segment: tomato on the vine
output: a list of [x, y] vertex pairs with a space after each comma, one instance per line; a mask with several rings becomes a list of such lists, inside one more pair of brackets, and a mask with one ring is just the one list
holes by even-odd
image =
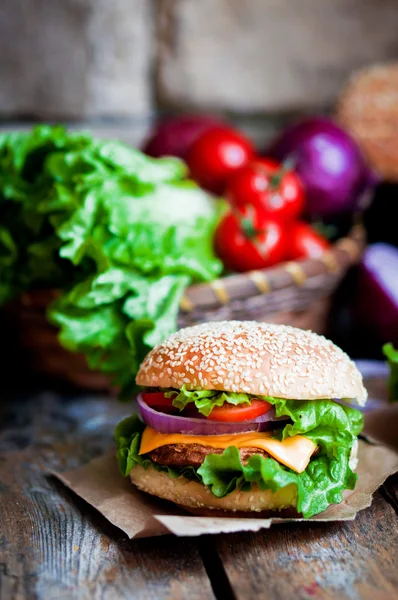
[[298, 217], [304, 211], [305, 200], [303, 186], [297, 174], [287, 165], [280, 164], [272, 159], [264, 158], [256, 158], [234, 173], [228, 182], [226, 190], [226, 197], [233, 206], [242, 207], [247, 204], [263, 208], [269, 216], [279, 218], [285, 221], [290, 221]]
[[223, 192], [227, 179], [238, 169], [247, 163], [254, 154], [254, 148], [250, 141], [242, 134], [232, 128], [224, 127], [216, 127], [205, 132], [196, 139], [188, 151], [186, 159], [190, 170], [191, 177], [203, 187], [215, 193], [219, 193]]
[[288, 240], [286, 228], [278, 219], [269, 218], [263, 210], [247, 205], [243, 209], [231, 211], [224, 216], [215, 233], [215, 250], [227, 269], [241, 272], [269, 267], [285, 259]]
[[329, 249], [331, 245], [329, 241], [314, 230], [308, 223], [299, 221], [290, 225], [288, 232], [288, 258], [292, 260], [307, 258], [319, 258], [325, 251]]
[[248, 404], [244, 404], [236, 406], [226, 402], [220, 407], [215, 406], [207, 418], [207, 419], [215, 421], [226, 422], [238, 422], [252, 420], [266, 413], [271, 409], [272, 405], [265, 401], [258, 399], [254, 399]]

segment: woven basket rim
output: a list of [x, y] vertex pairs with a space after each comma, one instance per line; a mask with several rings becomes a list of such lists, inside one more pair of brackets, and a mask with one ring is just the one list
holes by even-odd
[[[289, 289], [295, 290], [298, 295], [308, 288], [314, 294], [327, 287], [327, 283], [335, 283], [342, 277], [349, 267], [359, 261], [365, 245], [365, 231], [361, 223], [353, 226], [348, 235], [337, 240], [327, 252], [317, 259], [307, 259], [282, 263], [266, 269], [224, 276], [206, 283], [193, 284], [186, 289], [180, 303], [180, 313], [185, 314], [193, 312], [212, 310], [227, 306], [232, 303]], [[56, 289], [38, 289], [23, 293], [16, 304], [21, 304], [28, 309], [42, 309], [61, 292]]]
[[360, 224], [355, 224], [346, 236], [338, 239], [327, 252], [317, 259], [306, 259], [281, 263], [275, 266], [260, 270], [228, 275], [206, 283], [194, 284], [188, 287], [180, 303], [180, 310], [184, 313], [211, 307], [224, 306], [234, 301], [265, 294], [293, 286], [299, 288], [308, 286], [313, 288], [324, 284], [324, 276], [329, 276], [335, 278], [341, 277], [349, 267], [357, 263], [360, 258], [365, 245], [366, 235], [364, 227]]

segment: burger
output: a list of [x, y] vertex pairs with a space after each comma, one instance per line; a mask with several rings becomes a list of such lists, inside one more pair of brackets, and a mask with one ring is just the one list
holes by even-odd
[[311, 332], [288, 326], [246, 321], [226, 321], [202, 324], [183, 329], [172, 335], [148, 354], [141, 366], [136, 381], [142, 390], [137, 399], [139, 416], [135, 415], [124, 420], [116, 427], [117, 456], [120, 469], [140, 490], [173, 502], [196, 514], [228, 515], [301, 516], [308, 518], [341, 501], [343, 491], [355, 489], [358, 437], [363, 425], [363, 415], [353, 405], [364, 405], [367, 395], [360, 372], [346, 354], [329, 340]]

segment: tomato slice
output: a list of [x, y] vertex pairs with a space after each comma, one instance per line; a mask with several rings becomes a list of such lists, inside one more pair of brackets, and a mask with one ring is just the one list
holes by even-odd
[[148, 392], [146, 393], [142, 393], [142, 398], [147, 404], [149, 406], [153, 408], [162, 407], [169, 408], [173, 408], [172, 403], [173, 398], [167, 398], [163, 392]]
[[[244, 404], [237, 407], [226, 402], [223, 406], [214, 408], [207, 419], [215, 421], [228, 422], [234, 422], [249, 421], [269, 411], [272, 405], [265, 401], [257, 399], [253, 399], [250, 404]], [[143, 400], [151, 407], [162, 412], [180, 412], [172, 404], [173, 398], [167, 398], [163, 392], [144, 392], [142, 395]], [[184, 410], [182, 416], [186, 416], [203, 418], [194, 405], [188, 404]]]
[[266, 413], [271, 409], [272, 405], [265, 401], [257, 399], [253, 399], [250, 404], [244, 404], [237, 406], [235, 406], [226, 402], [222, 407], [215, 407], [207, 418], [214, 421], [229, 422], [239, 422], [252, 420]]

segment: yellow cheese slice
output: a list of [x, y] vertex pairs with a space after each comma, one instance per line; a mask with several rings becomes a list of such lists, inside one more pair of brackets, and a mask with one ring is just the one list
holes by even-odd
[[299, 473], [305, 470], [313, 453], [317, 446], [310, 440], [303, 436], [294, 436], [281, 441], [272, 438], [272, 432], [252, 432], [240, 434], [202, 436], [178, 434], [166, 434], [158, 432], [147, 426], [143, 433], [141, 443], [139, 455], [145, 454], [155, 449], [165, 445], [174, 444], [196, 444], [221, 449], [225, 449], [231, 446], [239, 448], [257, 448], [265, 451], [280, 463]]

